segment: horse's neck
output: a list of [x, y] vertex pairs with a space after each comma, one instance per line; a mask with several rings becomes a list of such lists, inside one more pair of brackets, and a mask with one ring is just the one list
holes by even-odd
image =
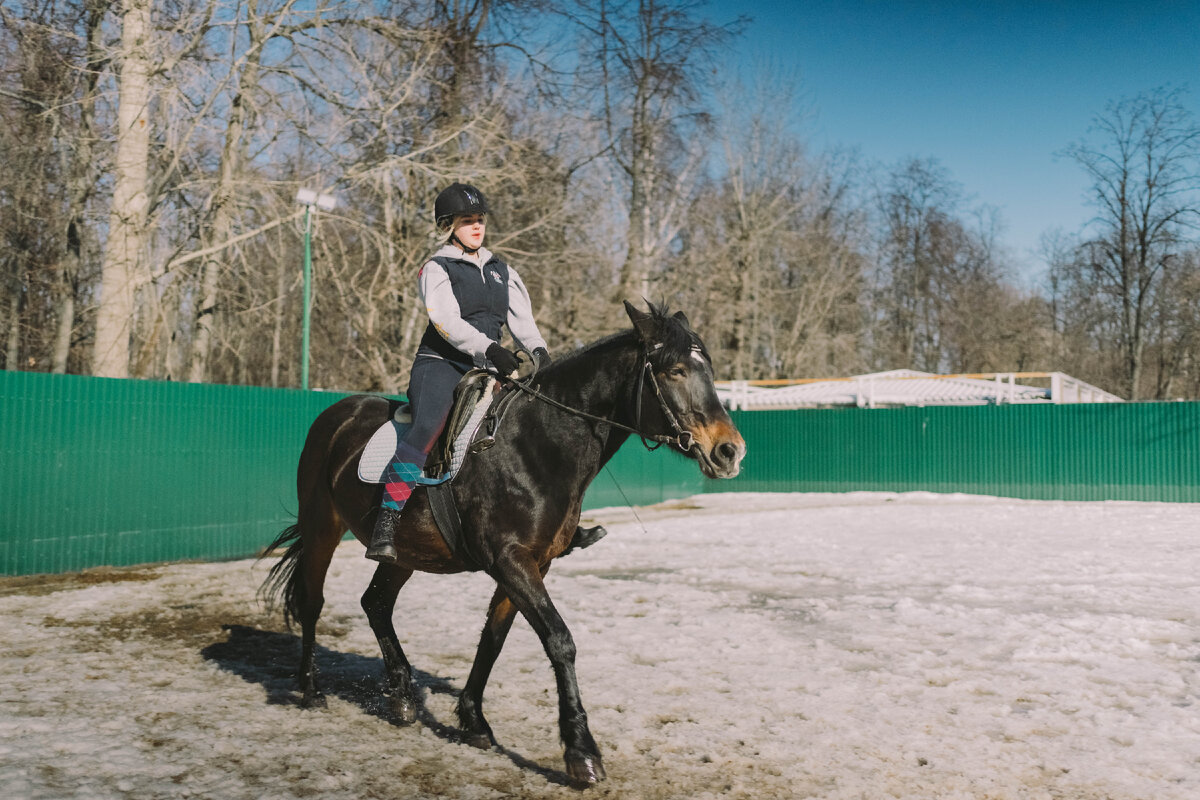
[[637, 377], [638, 351], [633, 344], [615, 345], [604, 347], [599, 345], [582, 351], [553, 366], [544, 379], [543, 391], [549, 396], [582, 412], [611, 419], [629, 416], [625, 408], [634, 394]]
[[[627, 425], [635, 424], [629, 406], [636, 391], [638, 352], [635, 343], [622, 344], [618, 341], [584, 350], [553, 366], [542, 380], [540, 390], [547, 396], [583, 414]], [[546, 420], [554, 420], [554, 424], [547, 424], [547, 432], [555, 432], [559, 435], [592, 438], [600, 422], [543, 403], [544, 408], [540, 410]], [[602, 444], [598, 468], [608, 461], [628, 436], [628, 431], [609, 425], [605, 440]]]

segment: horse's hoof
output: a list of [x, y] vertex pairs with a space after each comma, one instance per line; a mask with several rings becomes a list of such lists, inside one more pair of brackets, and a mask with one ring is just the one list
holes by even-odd
[[494, 739], [490, 734], [484, 733], [464, 734], [462, 741], [472, 747], [483, 750], [488, 750], [497, 744]]
[[392, 714], [396, 717], [398, 722], [404, 725], [408, 725], [414, 723], [417, 719], [418, 713], [418, 709], [415, 701], [411, 698], [392, 697], [390, 700], [390, 707]]
[[305, 694], [300, 701], [300, 707], [306, 709], [327, 709], [327, 700], [323, 693], [317, 692], [312, 694]]
[[481, 720], [462, 727], [462, 742], [478, 749], [487, 750], [498, 745], [494, 735], [487, 723]]
[[579, 786], [591, 786], [606, 779], [606, 774], [599, 756], [576, 755], [572, 756], [568, 755], [565, 760], [567, 773], [572, 784]]

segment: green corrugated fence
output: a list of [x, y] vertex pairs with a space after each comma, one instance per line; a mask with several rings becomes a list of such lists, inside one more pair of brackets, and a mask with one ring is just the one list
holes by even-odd
[[100, 565], [122, 565], [187, 558], [216, 559], [250, 554], [270, 541], [270, 531], [283, 528], [295, 510], [295, 464], [310, 420], [337, 396], [299, 391], [152, 382], [0, 371], [0, 452], [5, 480], [0, 486], [0, 504], [5, 508], [0, 526], [0, 571], [7, 575], [65, 571]]
[[749, 445], [742, 475], [732, 481], [709, 483], [708, 491], [819, 491], [840, 492], [864, 490], [956, 492], [1039, 499], [1200, 502], [1200, 402], [1175, 403], [1027, 405], [741, 412], [734, 417]]
[[[227, 386], [165, 383], [0, 371], [0, 574], [13, 575], [186, 559], [219, 559], [252, 556], [295, 518], [295, 466], [310, 422], [342, 394]], [[647, 503], [709, 491], [835, 491], [872, 490], [962, 492], [1033, 498], [1200, 501], [1200, 403], [1173, 403], [736, 412], [734, 416], [749, 445], [742, 475], [733, 481], [707, 481], [692, 463], [665, 449], [650, 454], [633, 438], [589, 489], [586, 508]]]
[[[252, 556], [296, 519], [295, 470], [309, 424], [320, 412], [345, 394], [282, 389], [124, 380], [0, 371], [0, 575], [33, 574], [186, 559], [211, 560]], [[589, 507], [631, 503], [644, 504], [702, 491], [702, 479], [692, 463], [663, 453], [650, 457], [640, 447], [623, 449], [594, 484], [588, 496]]]

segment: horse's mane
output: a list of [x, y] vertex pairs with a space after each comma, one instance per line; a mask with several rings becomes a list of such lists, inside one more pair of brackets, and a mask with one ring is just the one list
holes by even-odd
[[[655, 344], [662, 345], [651, 352], [650, 357], [653, 364], [657, 367], [679, 362], [688, 358], [693, 350], [697, 350], [711, 362], [709, 355], [700, 338], [690, 327], [685, 320], [672, 314], [666, 305], [659, 306], [649, 303], [650, 315], [655, 327]], [[555, 360], [555, 364], [572, 362], [578, 359], [639, 342], [639, 332], [632, 327], [606, 336], [577, 348]]]
[[636, 330], [628, 329], [607, 335], [599, 339], [576, 348], [555, 359], [554, 364], [571, 362], [590, 355], [620, 348], [631, 342], [636, 342], [637, 338]]

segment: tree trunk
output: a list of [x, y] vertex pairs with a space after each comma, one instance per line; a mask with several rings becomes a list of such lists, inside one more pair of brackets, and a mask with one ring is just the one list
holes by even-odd
[[58, 313], [51, 355], [51, 372], [55, 374], [66, 374], [73, 328], [75, 317], [75, 300], [72, 276], [77, 272], [77, 268], [67, 266], [64, 270], [58, 303]]
[[[650, 136], [634, 133], [630, 176], [631, 180], [628, 225], [628, 250], [619, 276], [617, 302], [627, 300], [637, 303], [640, 298], [649, 294], [648, 278], [653, 224], [652, 204], [653, 180], [650, 167], [653, 144]], [[642, 124], [638, 115], [632, 121], [635, 128]]]
[[10, 370], [18, 369], [17, 361], [19, 357], [20, 332], [20, 314], [21, 282], [13, 280], [13, 290], [8, 298], [8, 310], [7, 317], [9, 324], [6, 333], [4, 369]]
[[[217, 245], [229, 241], [233, 236], [234, 213], [234, 182], [240, 169], [248, 95], [258, 83], [258, 66], [256, 60], [252, 60], [240, 76], [237, 96], [232, 99], [221, 160], [218, 184], [214, 192], [212, 235], [212, 244]], [[227, 253], [223, 249], [215, 251], [204, 260], [201, 288], [201, 300], [197, 311], [196, 330], [191, 351], [187, 380], [194, 383], [205, 381], [212, 343], [221, 271]], [[252, 50], [261, 54], [262, 48], [252, 41]]]
[[95, 253], [96, 236], [85, 217], [89, 199], [94, 191], [97, 170], [94, 157], [96, 91], [103, 58], [102, 25], [106, 10], [104, 6], [94, 3], [88, 5], [86, 52], [87, 64], [83, 96], [80, 101], [79, 129], [70, 148], [62, 148], [63, 175], [70, 176], [66, 251], [59, 283], [58, 313], [51, 357], [51, 371], [56, 374], [63, 374], [67, 371], [77, 310], [76, 296], [79, 278], [86, 259]]
[[150, 132], [148, 117], [151, 66], [147, 44], [151, 29], [150, 0], [124, 0], [122, 30], [116, 164], [107, 246], [102, 269], [102, 285], [96, 323], [96, 336], [93, 360], [93, 375], [122, 378], [129, 376], [131, 335], [135, 310], [135, 291], [141, 277], [146, 248], [147, 187]]

